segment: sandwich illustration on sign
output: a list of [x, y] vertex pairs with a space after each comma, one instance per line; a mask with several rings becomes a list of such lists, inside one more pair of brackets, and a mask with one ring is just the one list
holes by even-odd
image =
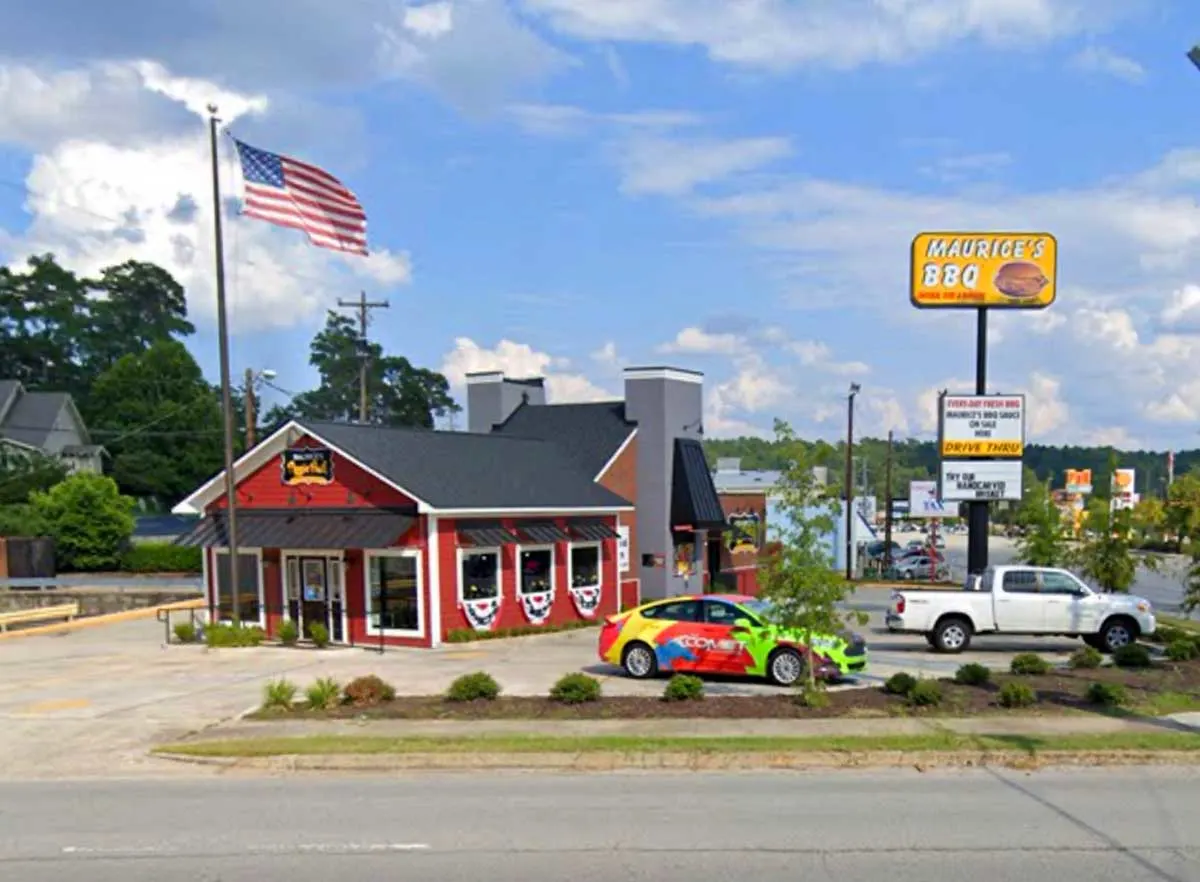
[[1025, 300], [1037, 297], [1051, 281], [1037, 264], [1025, 261], [1014, 261], [1003, 264], [995, 275], [994, 284], [996, 290], [1008, 297]]

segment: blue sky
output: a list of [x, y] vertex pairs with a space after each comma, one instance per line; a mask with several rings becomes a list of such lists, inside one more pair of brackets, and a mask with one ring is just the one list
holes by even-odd
[[[455, 0], [445, 2], [261, 0], [250, 15], [234, 0], [178, 2], [166, 16], [154, 0], [132, 0], [98, 17], [84, 0], [60, 0], [17, 10], [0, 38], [0, 251], [9, 263], [48, 249], [84, 272], [131, 257], [162, 262], [186, 284], [199, 333], [193, 351], [215, 378], [210, 204], [202, 107], [215, 99], [239, 138], [322, 164], [356, 190], [368, 212], [371, 259], [342, 258], [308, 247], [300, 234], [237, 218], [226, 233], [236, 369], [272, 367], [285, 390], [309, 388], [306, 343], [338, 297], [388, 298], [371, 332], [391, 351], [445, 372], [457, 386], [469, 369], [544, 374], [556, 401], [618, 396], [622, 365], [666, 363], [705, 371], [708, 434], [767, 433], [778, 415], [807, 435], [839, 436], [847, 383], [863, 384], [861, 421], [867, 432], [931, 437], [935, 390], [969, 391], [973, 374], [973, 316], [919, 312], [907, 303], [908, 243], [922, 229], [1040, 229], [1060, 239], [1059, 302], [1045, 313], [1001, 316], [992, 321], [991, 387], [1028, 394], [1030, 441], [1179, 449], [1200, 444], [1200, 380], [1192, 379], [1200, 350], [1200, 74], [1183, 55], [1200, 33], [1183, 0]], [[227, 157], [221, 162], [228, 192], [236, 193], [237, 173]], [[257, 39], [265, 22], [274, 30], [269, 46]]]

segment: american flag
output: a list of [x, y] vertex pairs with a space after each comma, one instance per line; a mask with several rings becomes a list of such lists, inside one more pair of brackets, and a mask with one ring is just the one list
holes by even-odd
[[298, 160], [259, 149], [235, 140], [244, 182], [243, 214], [282, 226], [304, 230], [312, 245], [355, 254], [367, 255], [366, 215], [356, 196], [337, 179], [319, 167]]

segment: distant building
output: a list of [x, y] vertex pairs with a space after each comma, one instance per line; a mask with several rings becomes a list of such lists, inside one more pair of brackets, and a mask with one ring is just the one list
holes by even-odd
[[5, 455], [26, 455], [37, 453], [59, 460], [72, 472], [102, 472], [102, 457], [107, 454], [103, 447], [92, 443], [88, 430], [71, 396], [60, 392], [33, 392], [26, 390], [21, 382], [13, 380], [0, 380], [0, 448]]

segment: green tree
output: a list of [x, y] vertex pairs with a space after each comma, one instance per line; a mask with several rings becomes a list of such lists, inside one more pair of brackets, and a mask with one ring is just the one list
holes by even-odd
[[40, 490], [46, 490], [65, 479], [68, 470], [59, 460], [36, 452], [15, 453], [0, 444], [0, 506], [22, 505], [28, 502], [31, 493]]
[[31, 509], [40, 529], [55, 540], [56, 559], [60, 568], [79, 570], [101, 570], [114, 568], [134, 528], [134, 500], [121, 495], [116, 482], [105, 476], [80, 472], [45, 492], [35, 492], [31, 497]]
[[1024, 498], [1016, 516], [1016, 522], [1025, 530], [1017, 542], [1017, 551], [1021, 562], [1033, 566], [1060, 567], [1065, 565], [1069, 558], [1069, 549], [1063, 529], [1062, 516], [1047, 487], [1037, 480], [1025, 489]]
[[435, 419], [461, 410], [450, 395], [447, 379], [438, 372], [415, 367], [404, 357], [386, 355], [379, 344], [361, 341], [355, 324], [346, 316], [329, 311], [324, 328], [313, 338], [310, 347], [310, 363], [319, 372], [320, 384], [317, 389], [298, 394], [286, 407], [272, 409], [266, 420], [270, 425], [290, 417], [337, 421], [358, 421], [360, 399], [359, 376], [362, 359], [367, 358], [368, 422], [379, 425], [433, 428]]
[[83, 366], [88, 324], [89, 304], [86, 284], [47, 255], [29, 257], [24, 271], [0, 267], [0, 378], [18, 380], [29, 387], [77, 394], [85, 389], [86, 379]]
[[1147, 496], [1140, 499], [1135, 505], [1132, 511], [1131, 522], [1140, 539], [1144, 542], [1158, 537], [1165, 522], [1165, 507], [1162, 500], [1155, 497]]
[[1101, 500], [1089, 504], [1085, 538], [1076, 553], [1076, 563], [1084, 576], [1094, 581], [1103, 591], [1127, 593], [1134, 583], [1139, 566], [1149, 569], [1157, 569], [1155, 558], [1134, 555], [1130, 541], [1132, 518], [1129, 510], [1110, 511], [1107, 503]]
[[[835, 526], [835, 513], [828, 502], [821, 500], [806, 446], [798, 441], [788, 423], [778, 420], [775, 424], [776, 444], [783, 450], [785, 464], [777, 487], [779, 516], [773, 527], [777, 541], [766, 555], [766, 565], [760, 573], [761, 597], [771, 603], [771, 618], [776, 625], [804, 634], [805, 645], [811, 647], [816, 635], [838, 633], [846, 623], [839, 607], [854, 590], [834, 569], [834, 562], [827, 545]], [[815, 689], [815, 667], [809, 662], [807, 669], [809, 689]]]
[[1176, 479], [1169, 488], [1163, 523], [1166, 530], [1180, 540], [1193, 538], [1200, 534], [1200, 475], [1194, 472], [1189, 472]]
[[123, 356], [96, 378], [91, 391], [92, 429], [102, 436], [112, 458], [110, 472], [124, 493], [171, 503], [185, 496], [222, 467], [222, 421], [219, 396], [203, 376], [199, 365], [180, 341], [167, 339], [155, 342], [142, 352]]
[[103, 269], [98, 278], [87, 282], [91, 295], [91, 314], [83, 355], [88, 375], [95, 376], [110, 368], [124, 355], [142, 352], [159, 342], [192, 335], [195, 329], [187, 317], [187, 305], [184, 289], [167, 271], [157, 265], [136, 261], [128, 261], [119, 265]]

